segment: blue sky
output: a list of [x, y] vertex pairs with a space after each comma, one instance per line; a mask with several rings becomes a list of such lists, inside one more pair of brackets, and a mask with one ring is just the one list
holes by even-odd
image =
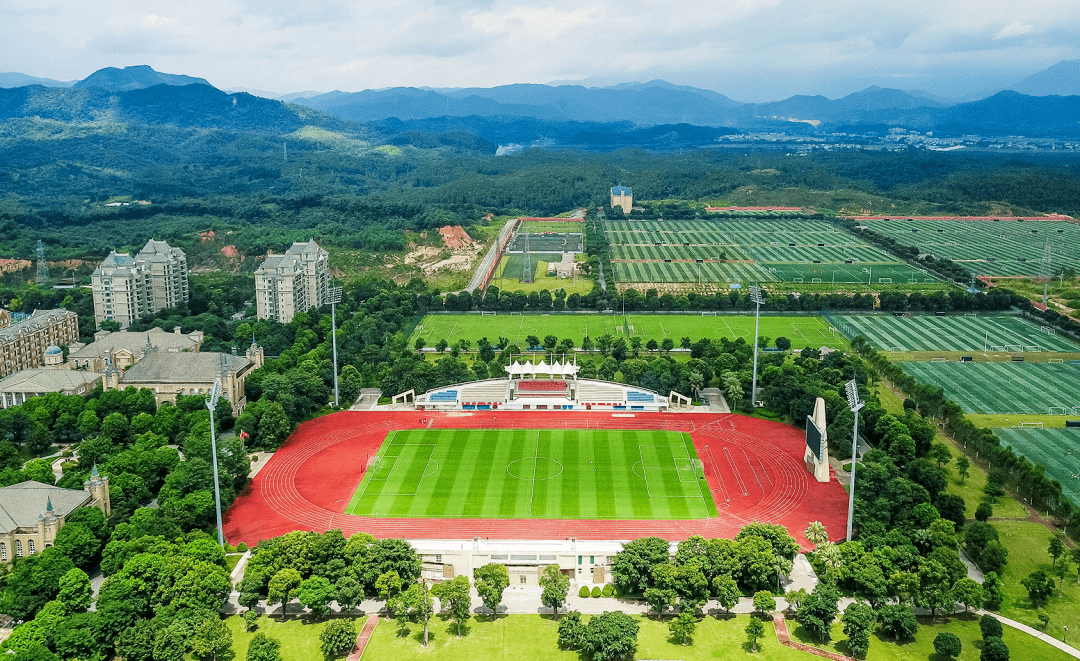
[[776, 100], [795, 94], [824, 94], [833, 98], [872, 85], [922, 90], [952, 98], [998, 89], [1062, 60], [1080, 58], [1080, 1], [910, 0], [899, 2], [828, 0], [725, 0], [714, 2], [679, 0], [520, 1], [402, 0], [347, 2], [292, 0], [83, 1], [59, 0], [0, 0], [0, 69], [65, 80], [79, 79], [101, 67], [148, 64], [161, 71], [199, 76], [222, 88], [247, 87], [282, 93], [305, 90], [355, 90], [396, 86], [460, 87], [577, 79], [599, 84], [660, 79], [714, 89], [742, 101]]

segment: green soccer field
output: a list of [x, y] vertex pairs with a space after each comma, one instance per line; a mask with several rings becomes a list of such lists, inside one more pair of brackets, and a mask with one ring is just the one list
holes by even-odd
[[688, 434], [662, 431], [561, 430], [404, 430], [389, 434], [345, 511], [359, 516], [430, 517], [621, 519], [697, 519], [716, 516], [716, 509]]
[[[441, 338], [451, 345], [462, 339], [470, 340], [474, 349], [479, 338], [486, 337], [494, 344], [503, 336], [524, 350], [528, 335], [534, 335], [542, 340], [548, 334], [572, 339], [576, 347], [581, 347], [583, 337], [587, 335], [594, 341], [607, 333], [615, 337], [638, 336], [646, 343], [653, 338], [659, 343], [671, 338], [677, 348], [685, 336], [695, 342], [702, 338], [735, 340], [741, 338], [752, 344], [755, 324], [753, 315], [723, 315], [711, 316], [677, 315], [517, 315], [501, 312], [494, 316], [465, 315], [431, 315], [424, 317], [410, 339], [410, 344], [422, 337], [427, 347], [434, 347]], [[761, 316], [759, 335], [771, 338], [770, 342], [781, 336], [789, 338], [793, 348], [815, 347], [849, 348], [849, 342], [820, 316]]]
[[1064, 363], [992, 362], [979, 363], [939, 362], [908, 362], [901, 364], [903, 369], [919, 381], [943, 388], [946, 397], [958, 403], [965, 413], [984, 414], [1048, 414], [1054, 409], [1070, 408], [1080, 406], [1080, 366]]
[[1047, 476], [1061, 482], [1063, 494], [1075, 502], [1080, 496], [1080, 444], [1080, 432], [1073, 429], [1009, 428], [993, 430], [1004, 445], [1010, 446], [1020, 455], [1046, 467]]
[[889, 315], [836, 315], [834, 321], [845, 336], [852, 339], [859, 334], [865, 336], [872, 346], [887, 351], [962, 351], [981, 352], [985, 349], [995, 352], [1079, 352], [1080, 346], [1066, 338], [1019, 317], [1006, 315], [986, 316], [979, 312], [978, 316], [944, 316], [919, 315], [899, 318]]

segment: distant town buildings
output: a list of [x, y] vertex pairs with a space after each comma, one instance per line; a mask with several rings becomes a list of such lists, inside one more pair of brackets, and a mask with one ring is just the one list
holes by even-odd
[[206, 395], [210, 393], [216, 379], [220, 379], [222, 386], [221, 396], [231, 403], [234, 415], [239, 415], [246, 404], [244, 384], [247, 376], [254, 370], [262, 366], [264, 361], [263, 349], [253, 342], [244, 356], [213, 352], [201, 353], [190, 353], [159, 351], [150, 346], [138, 362], [125, 370], [110, 368], [105, 371], [104, 390], [122, 390], [129, 386], [152, 389], [158, 405], [166, 401], [175, 402], [178, 395]]
[[632, 188], [624, 186], [614, 186], [611, 189], [610, 208], [614, 208], [618, 206], [622, 208], [624, 214], [631, 213], [633, 206]]
[[99, 507], [106, 517], [111, 516], [111, 507], [108, 477], [100, 475], [95, 464], [90, 478], [84, 482], [83, 490], [61, 488], [34, 481], [27, 481], [0, 488], [0, 563], [10, 563], [14, 558], [36, 555], [53, 544], [58, 533], [71, 513], [82, 507]]
[[255, 273], [257, 318], [274, 320], [282, 323], [289, 323], [297, 313], [329, 303], [329, 274], [328, 253], [313, 240], [295, 243], [282, 255], [270, 254]]
[[142, 316], [178, 306], [189, 299], [188, 267], [185, 253], [181, 249], [172, 247], [167, 242], [150, 239], [142, 250], [133, 258], [130, 254], [111, 252], [91, 275], [96, 323], [100, 325], [104, 321], [117, 321], [123, 329]]
[[35, 311], [31, 316], [0, 329], [0, 378], [8, 376], [22, 370], [40, 367], [46, 363], [46, 350], [77, 343], [79, 338], [78, 317], [75, 312], [62, 309]]

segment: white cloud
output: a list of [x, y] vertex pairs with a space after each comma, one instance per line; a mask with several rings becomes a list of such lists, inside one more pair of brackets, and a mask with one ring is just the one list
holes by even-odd
[[994, 37], [995, 40], [1007, 38], [1027, 34], [1032, 32], [1034, 28], [1031, 24], [1025, 24], [1018, 21], [1014, 21], [1001, 29]]

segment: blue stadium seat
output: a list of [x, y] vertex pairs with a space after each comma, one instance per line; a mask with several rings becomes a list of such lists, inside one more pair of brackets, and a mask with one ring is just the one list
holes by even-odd
[[448, 390], [435, 393], [429, 397], [429, 402], [456, 402], [458, 397], [458, 391], [456, 390]]
[[630, 402], [644, 402], [653, 403], [655, 400], [654, 395], [650, 393], [646, 393], [631, 391], [627, 391], [627, 400]]

